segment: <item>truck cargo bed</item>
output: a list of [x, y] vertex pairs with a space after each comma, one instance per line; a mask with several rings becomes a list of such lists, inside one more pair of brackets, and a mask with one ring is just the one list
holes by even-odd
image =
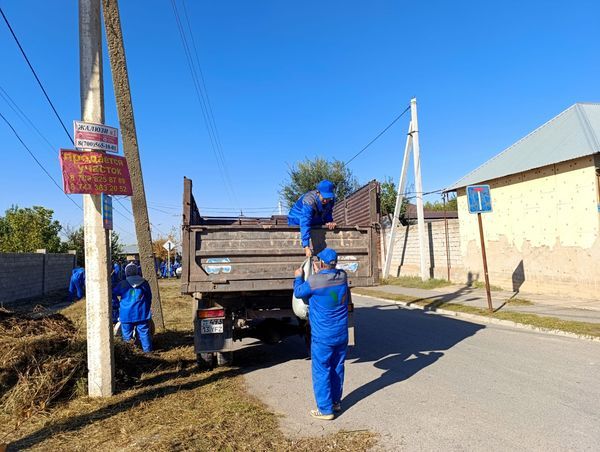
[[[183, 248], [182, 293], [218, 293], [287, 290], [292, 288], [294, 270], [300, 266], [305, 258], [300, 239], [299, 228], [287, 226], [287, 218], [280, 216], [265, 218], [207, 218], [200, 215], [192, 193], [192, 181], [186, 178], [184, 182]], [[326, 246], [336, 249], [339, 256], [339, 267], [347, 271], [351, 286], [371, 286], [377, 282], [379, 272], [378, 247], [379, 239], [375, 226], [341, 226], [332, 231], [322, 228], [314, 228], [311, 238], [313, 248], [317, 253]]]

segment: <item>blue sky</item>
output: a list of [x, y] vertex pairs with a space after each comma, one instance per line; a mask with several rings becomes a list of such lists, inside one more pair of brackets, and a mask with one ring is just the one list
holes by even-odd
[[[424, 191], [436, 190], [447, 186], [564, 109], [578, 101], [600, 101], [600, 27], [600, 3], [592, 1], [413, 2], [391, 1], [186, 1], [230, 177], [234, 181], [235, 201], [227, 194], [211, 147], [186, 61], [170, 1], [121, 0], [121, 13], [146, 187], [152, 223], [164, 233], [179, 223], [183, 175], [193, 179], [197, 203], [206, 208], [275, 208], [288, 165], [306, 157], [349, 159], [406, 107], [413, 96], [418, 98]], [[77, 1], [27, 1], [5, 0], [0, 3], [68, 128], [80, 116], [77, 11]], [[0, 84], [50, 141], [50, 147], [16, 116], [1, 98], [0, 108], [50, 173], [60, 182], [58, 148], [71, 148], [4, 24], [0, 22]], [[1, 179], [0, 212], [15, 203], [21, 206], [42, 205], [53, 209], [60, 222], [77, 227], [83, 215], [36, 166], [4, 123], [0, 123]], [[407, 115], [350, 166], [360, 182], [391, 176], [398, 179], [408, 120]], [[105, 66], [106, 123], [118, 127], [108, 60]], [[124, 242], [133, 243], [132, 222], [116, 213], [115, 221]]]

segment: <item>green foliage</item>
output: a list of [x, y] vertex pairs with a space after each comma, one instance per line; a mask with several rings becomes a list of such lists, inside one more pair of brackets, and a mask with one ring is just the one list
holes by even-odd
[[280, 193], [286, 203], [290, 207], [305, 193], [316, 188], [317, 183], [325, 179], [332, 181], [335, 185], [336, 189], [336, 199], [340, 201], [360, 187], [357, 180], [343, 162], [336, 159], [329, 161], [320, 157], [318, 157], [313, 160], [308, 159], [304, 160], [289, 168], [288, 173], [288, 180], [283, 183], [281, 187]]
[[[64, 246], [65, 250], [76, 250], [77, 264], [84, 267], [85, 261], [84, 227], [80, 226], [79, 228], [73, 229], [68, 227], [64, 229], [67, 239], [63, 246]], [[111, 253], [114, 258], [123, 252], [123, 246], [120, 242], [119, 234], [113, 231], [111, 235]]]
[[59, 222], [52, 219], [53, 211], [40, 206], [34, 206], [30, 208], [20, 208], [17, 206], [13, 206], [6, 211], [4, 216], [0, 218], [0, 252], [34, 252], [38, 249], [45, 249], [51, 253], [61, 252], [63, 249], [59, 235], [62, 228]]
[[[397, 190], [392, 178], [387, 176], [381, 184], [380, 203], [381, 201], [381, 211], [382, 215], [392, 214], [394, 213], [397, 195]], [[407, 198], [403, 198], [399, 215], [399, 219], [404, 223], [405, 217], [406, 209], [409, 202]]]
[[[428, 201], [424, 203], [424, 210], [433, 211], [444, 211], [444, 205], [443, 201], [436, 201], [432, 203]], [[452, 196], [446, 203], [445, 210], [448, 211], [457, 211], [458, 209], [457, 204], [457, 200], [456, 196]]]

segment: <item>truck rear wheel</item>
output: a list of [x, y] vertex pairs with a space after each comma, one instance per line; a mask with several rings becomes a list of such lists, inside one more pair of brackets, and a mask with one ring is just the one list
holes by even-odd
[[215, 353], [198, 353], [197, 356], [197, 363], [199, 367], [203, 370], [213, 370], [215, 366], [215, 364], [216, 358]]

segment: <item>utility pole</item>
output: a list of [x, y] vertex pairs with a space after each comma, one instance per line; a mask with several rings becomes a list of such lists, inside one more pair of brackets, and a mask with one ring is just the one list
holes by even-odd
[[[85, 251], [87, 330], [88, 380], [88, 394], [92, 397], [108, 397], [114, 393], [114, 369], [113, 336], [111, 317], [110, 262], [110, 248], [109, 233], [103, 224], [101, 195], [83, 194]], [[100, 0], [79, 0], [80, 85], [81, 111], [81, 119], [86, 122], [104, 123], [104, 106], [102, 72], [102, 46], [100, 16]]]
[[411, 101], [411, 115], [413, 151], [413, 157], [415, 184], [418, 225], [420, 260], [421, 279], [425, 281], [430, 278], [426, 267], [425, 244], [425, 230], [423, 206], [423, 193], [421, 173], [420, 148], [419, 143], [419, 133], [417, 111], [417, 102], [415, 97]]
[[143, 276], [148, 280], [153, 295], [152, 306], [153, 317], [159, 329], [165, 328], [154, 258], [151, 233], [140, 158], [126, 59], [119, 12], [118, 0], [102, 0], [105, 26], [114, 89], [123, 144], [123, 149], [129, 168], [133, 191], [133, 195], [131, 199]]
[[418, 224], [418, 230], [420, 257], [420, 270], [422, 281], [426, 281], [429, 277], [426, 265], [425, 252], [425, 235], [423, 204], [423, 194], [421, 177], [417, 111], [416, 98], [413, 98], [410, 105], [411, 109], [411, 120], [408, 129], [402, 168], [399, 180], [397, 195], [390, 235], [386, 252], [386, 258], [383, 270], [383, 277], [386, 278], [389, 276], [393, 254], [397, 224], [401, 210], [407, 179], [407, 172], [409, 164], [411, 149], [413, 153], [416, 201]]

